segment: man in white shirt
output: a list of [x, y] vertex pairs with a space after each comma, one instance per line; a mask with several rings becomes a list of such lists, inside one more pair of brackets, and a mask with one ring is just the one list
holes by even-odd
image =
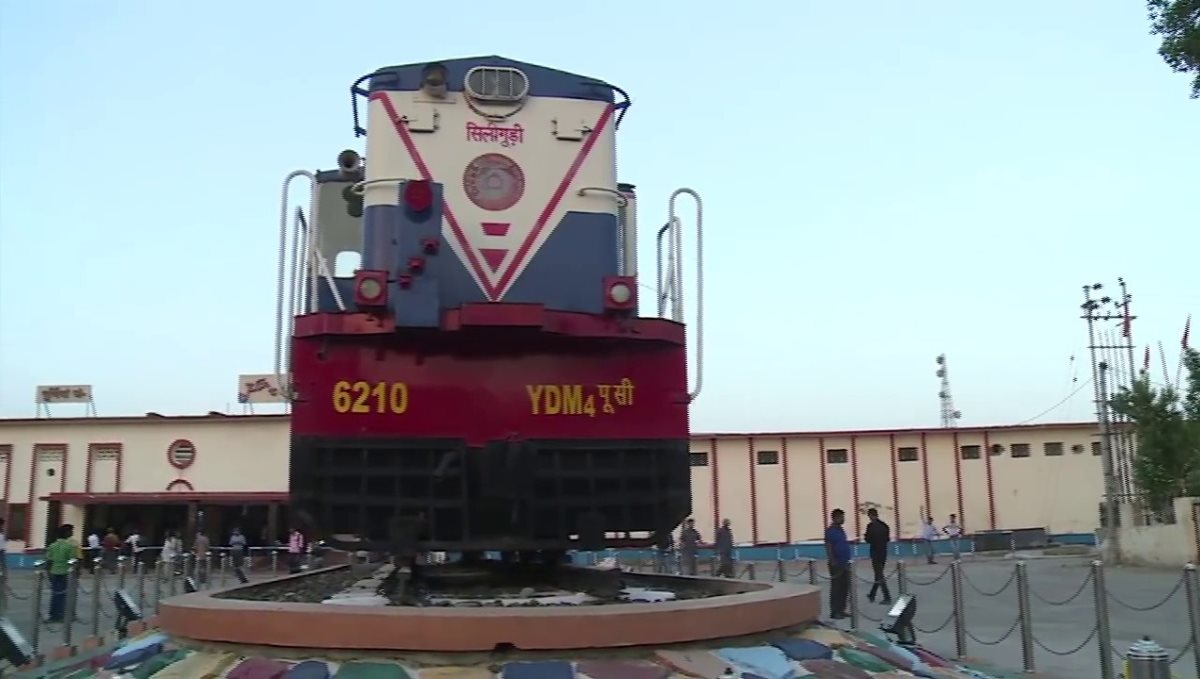
[[101, 540], [98, 531], [94, 530], [87, 536], [87, 552], [85, 562], [87, 568], [90, 572], [94, 572], [95, 568], [95, 560], [101, 556]]
[[962, 527], [958, 524], [956, 514], [950, 514], [948, 523], [943, 528], [943, 532], [948, 538], [956, 561], [961, 558], [960, 547], [960, 538], [963, 532]]
[[939, 533], [936, 527], [932, 516], [928, 516], [922, 530], [922, 538], [926, 545], [927, 549], [927, 564], [936, 564], [934, 557], [934, 541], [938, 539]]

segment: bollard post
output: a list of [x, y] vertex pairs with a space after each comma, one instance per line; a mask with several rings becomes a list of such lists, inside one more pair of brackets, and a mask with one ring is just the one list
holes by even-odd
[[222, 553], [220, 557], [220, 567], [219, 586], [223, 588], [227, 585], [228, 568], [231, 557], [228, 553]]
[[855, 566], [855, 562], [852, 558], [847, 567], [848, 571], [846, 575], [847, 579], [846, 585], [847, 589], [847, 597], [849, 602], [850, 626], [851, 630], [857, 630], [859, 625], [859, 605], [857, 595], [857, 574]]
[[7, 614], [8, 570], [6, 564], [0, 562], [0, 616]]
[[809, 584], [814, 586], [818, 584], [817, 567], [817, 559], [808, 559], [808, 566]]
[[777, 560], [776, 569], [777, 580], [782, 583], [787, 581], [786, 562], [781, 558]]
[[749, 562], [746, 567], [746, 570], [749, 580], [753, 581], [756, 580], [756, 570], [754, 562]]
[[117, 568], [117, 589], [124, 589], [126, 582], [127, 558], [123, 555], [118, 557]]
[[43, 621], [42, 614], [42, 594], [46, 581], [45, 561], [35, 562], [35, 582], [32, 594], [32, 615], [33, 619], [31, 629], [30, 643], [35, 655], [39, 654], [39, 644], [40, 630]]
[[907, 593], [907, 582], [906, 563], [902, 560], [898, 560], [897, 565], [897, 585], [898, 595], [903, 595]]
[[1016, 565], [1016, 578], [1023, 663], [1023, 670], [1029, 674], [1035, 671], [1034, 645], [1033, 638], [1027, 566], [1025, 561], [1018, 561]]
[[1105, 581], [1104, 564], [1099, 560], [1094, 560], [1091, 565], [1094, 595], [1098, 649], [1102, 679], [1114, 679], [1113, 654], [1107, 604], [1107, 597]]
[[72, 646], [73, 630], [77, 616], [77, 607], [80, 569], [78, 564], [72, 559], [67, 582], [67, 590], [65, 594], [63, 635], [62, 646]]
[[162, 591], [162, 579], [164, 572], [164, 563], [160, 560], [155, 562], [154, 566], [153, 589], [153, 598], [156, 615], [161, 610], [160, 606]]
[[966, 636], [961, 566], [961, 561], [955, 560], [951, 565], [951, 579], [956, 657], [960, 659], [966, 657]]
[[168, 596], [175, 596], [177, 592], [178, 583], [177, 582], [179, 574], [173, 564], [167, 564], [168, 576]]
[[1129, 648], [1125, 656], [1128, 673], [1127, 679], [1157, 679], [1164, 678], [1168, 679], [1171, 675], [1171, 658], [1169, 653], [1148, 637], [1144, 637]]
[[1196, 676], [1200, 678], [1200, 589], [1197, 582], [1197, 569], [1195, 564], [1189, 563], [1184, 566], [1184, 577], [1191, 643], [1195, 666]]
[[135, 574], [137, 585], [137, 600], [139, 608], [144, 614], [146, 610], [145, 603], [145, 563], [139, 560], [134, 563]]
[[97, 567], [94, 572], [92, 583], [92, 619], [91, 634], [95, 637], [100, 637], [100, 616], [102, 600], [102, 594], [104, 575], [104, 567]]
[[278, 572], [278, 550], [273, 549], [270, 554], [271, 564], [271, 570], [274, 575]]

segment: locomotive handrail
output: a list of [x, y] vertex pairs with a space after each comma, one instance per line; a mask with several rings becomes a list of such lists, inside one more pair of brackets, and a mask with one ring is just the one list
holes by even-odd
[[603, 187], [589, 187], [578, 188], [577, 195], [581, 197], [585, 196], [589, 192], [597, 192], [609, 194], [615, 197], [618, 207], [627, 207], [629, 200], [619, 190]]
[[[284, 319], [284, 286], [286, 274], [289, 207], [289, 193], [291, 182], [298, 177], [306, 177], [309, 181], [309, 210], [314, 213], [317, 183], [315, 174], [307, 170], [295, 170], [287, 175], [282, 183], [278, 254], [274, 373], [280, 386], [290, 398], [291, 391], [290, 382], [286, 383], [283, 379]], [[301, 248], [297, 232], [293, 247], [292, 269], [289, 290], [291, 316], [294, 320], [298, 294], [297, 279], [295, 272], [298, 265]], [[308, 230], [309, 244], [315, 243], [315, 230]], [[291, 329], [289, 325], [287, 342], [290, 347]]]
[[[333, 272], [329, 267], [327, 259], [319, 249], [312, 249], [312, 257], [316, 270], [315, 275], [324, 279], [337, 307], [340, 312], [346, 312], [346, 305], [337, 287]], [[309, 227], [307, 219], [302, 209], [297, 206], [295, 216], [299, 229], [307, 233]], [[319, 306], [318, 302], [315, 297], [310, 304], [310, 312], [317, 311]], [[317, 286], [313, 286], [315, 291]]]
[[390, 178], [378, 178], [369, 180], [365, 180], [354, 183], [350, 188], [350, 192], [356, 195], [364, 195], [367, 187], [381, 184], [394, 183], [398, 184], [410, 181], [412, 178], [404, 178], [392, 177]]
[[675, 281], [677, 285], [677, 321], [683, 323], [682, 251], [682, 229], [678, 218], [675, 213], [675, 202], [677, 197], [684, 194], [691, 196], [696, 203], [696, 250], [697, 254], [696, 327], [696, 381], [693, 389], [689, 394], [689, 402], [694, 401], [701, 391], [703, 380], [703, 242], [702, 202], [698, 192], [689, 188], [679, 188], [671, 194], [669, 205], [669, 223], [674, 233], [673, 244], [675, 255]]

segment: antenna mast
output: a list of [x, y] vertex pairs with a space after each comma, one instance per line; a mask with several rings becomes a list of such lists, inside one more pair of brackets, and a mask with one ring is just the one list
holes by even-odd
[[939, 396], [941, 407], [941, 427], [946, 428], [953, 428], [957, 426], [957, 420], [961, 418], [962, 413], [955, 409], [953, 401], [948, 373], [948, 366], [945, 354], [941, 354], [936, 357], [937, 369], [936, 374], [941, 380]]

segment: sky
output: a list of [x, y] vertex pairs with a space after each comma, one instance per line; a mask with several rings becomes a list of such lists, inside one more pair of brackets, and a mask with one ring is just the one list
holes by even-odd
[[[356, 77], [386, 65], [492, 53], [607, 80], [628, 91], [634, 103], [618, 134], [620, 179], [637, 185], [642, 226], [662, 224], [671, 190], [691, 186], [705, 198], [704, 388], [691, 411], [696, 431], [785, 431], [938, 426], [940, 409], [934, 357], [946, 353], [961, 425], [1085, 420], [1092, 409], [1086, 326], [1078, 317], [1082, 285], [1125, 277], [1132, 293], [1138, 361], [1144, 344], [1163, 343], [1172, 377], [1186, 315], [1200, 315], [1200, 219], [1197, 215], [1200, 101], [1188, 99], [1188, 79], [1162, 63], [1139, 0], [884, 3], [744, 2], [737, 5], [669, 2], [585, 6], [527, 2], [186, 3], [131, 0], [97, 3], [0, 1], [0, 417], [30, 417], [36, 384], [92, 384], [100, 415], [236, 413], [237, 375], [272, 370], [279, 181], [293, 168], [331, 169], [341, 148], [363, 148], [353, 137], [347, 88]], [[653, 233], [643, 228], [641, 269], [647, 283], [653, 276]], [[84, 414], [79, 406], [57, 406], [56, 416]]]

